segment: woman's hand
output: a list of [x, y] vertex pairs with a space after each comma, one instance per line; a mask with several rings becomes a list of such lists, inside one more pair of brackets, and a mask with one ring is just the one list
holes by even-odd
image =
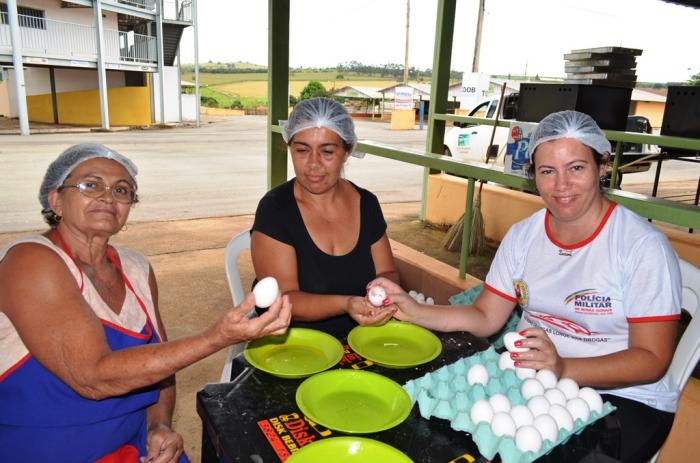
[[370, 304], [366, 299], [359, 296], [349, 296], [347, 304], [347, 313], [356, 321], [361, 325], [366, 325], [375, 326], [382, 325], [391, 319], [397, 309], [395, 306], [390, 306], [376, 307]]
[[564, 364], [563, 360], [559, 355], [554, 344], [543, 329], [534, 327], [522, 330], [518, 333], [527, 338], [520, 341], [516, 341], [516, 347], [526, 347], [530, 349], [529, 351], [520, 353], [512, 352], [511, 357], [515, 362], [515, 367], [530, 368], [537, 370], [546, 368], [554, 372], [557, 377], [561, 377], [564, 369]]
[[175, 432], [167, 425], [163, 423], [153, 423], [148, 426], [147, 441], [147, 455], [141, 458], [141, 463], [176, 463], [183, 452], [183, 439], [179, 434]]
[[248, 318], [247, 314], [255, 308], [255, 297], [253, 293], [249, 293], [240, 305], [226, 312], [211, 330], [213, 337], [221, 348], [238, 343], [269, 335], [279, 335], [285, 333], [291, 320], [291, 304], [287, 295], [279, 295], [267, 311], [258, 317]]
[[394, 315], [398, 320], [411, 322], [415, 323], [422, 315], [427, 308], [419, 304], [411, 297], [396, 283], [388, 279], [380, 277], [370, 282], [367, 287], [369, 289], [374, 286], [380, 286], [384, 288], [391, 305], [397, 309]]

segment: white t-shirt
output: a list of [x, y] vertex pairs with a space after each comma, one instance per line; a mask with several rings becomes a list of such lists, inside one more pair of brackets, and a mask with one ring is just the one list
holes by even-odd
[[[486, 289], [508, 300], [519, 303], [524, 311], [518, 330], [533, 326], [545, 329], [561, 357], [595, 357], [628, 349], [629, 324], [680, 319], [681, 281], [677, 256], [664, 235], [647, 221], [622, 206], [613, 203], [596, 231], [585, 241], [568, 246], [556, 242], [549, 232], [549, 214], [543, 209], [511, 227], [499, 247], [485, 282]], [[673, 412], [677, 409], [678, 391], [668, 374], [656, 383], [600, 391], [639, 401], [657, 409]]]

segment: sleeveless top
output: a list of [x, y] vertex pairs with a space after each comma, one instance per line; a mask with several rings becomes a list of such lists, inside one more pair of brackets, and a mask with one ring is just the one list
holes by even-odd
[[[55, 462], [138, 461], [138, 457], [146, 455], [146, 409], [159, 400], [159, 388], [155, 385], [120, 396], [99, 400], [92, 400], [81, 396], [36, 360], [28, 350], [5, 314], [0, 313], [0, 431], [0, 447], [3, 461], [22, 462], [50, 461]], [[141, 345], [160, 342], [155, 311], [148, 282], [150, 264], [140, 252], [117, 248], [118, 259], [109, 251], [110, 259], [121, 268], [126, 290], [125, 299], [119, 315], [110, 309], [68, 253], [43, 236], [34, 236], [18, 240], [0, 250], [0, 261], [13, 246], [23, 243], [34, 243], [46, 246], [60, 256], [75, 279], [84, 298], [101, 322], [109, 346], [114, 351]]]

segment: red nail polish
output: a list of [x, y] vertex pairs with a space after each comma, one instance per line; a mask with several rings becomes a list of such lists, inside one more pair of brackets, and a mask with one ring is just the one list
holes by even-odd
[[517, 333], [520, 334], [522, 336], [526, 336], [526, 334], [527, 330], [525, 329], [526, 330], [522, 330]]
[[519, 367], [521, 366], [521, 362], [519, 361], [515, 361], [514, 364], [515, 367]]
[[522, 341], [518, 340], [519, 341], [515, 341], [514, 344], [517, 347], [521, 347], [522, 345]]
[[390, 302], [388, 298], [386, 298], [382, 301], [382, 305], [386, 305]]
[[516, 359], [519, 358], [519, 354], [514, 352], [510, 354], [512, 359]]

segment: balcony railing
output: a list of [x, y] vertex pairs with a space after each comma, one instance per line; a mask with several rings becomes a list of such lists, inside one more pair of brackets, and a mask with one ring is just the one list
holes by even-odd
[[143, 9], [149, 11], [155, 11], [155, 4], [156, 0], [118, 0], [118, 3], [120, 3], [132, 6]]
[[187, 22], [192, 22], [192, 0], [163, 0], [163, 19], [175, 20]]
[[[72, 23], [22, 15], [19, 15], [19, 29], [23, 55], [37, 57], [78, 60], [93, 60], [97, 59], [96, 36], [95, 27]], [[145, 63], [157, 63], [156, 38], [130, 32], [124, 32], [105, 28], [103, 53], [107, 61], [114, 62]], [[12, 53], [12, 48], [9, 24], [0, 24], [0, 52]]]

